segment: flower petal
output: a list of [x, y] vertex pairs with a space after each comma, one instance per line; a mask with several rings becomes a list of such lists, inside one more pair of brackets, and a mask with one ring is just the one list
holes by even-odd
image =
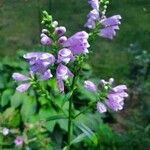
[[23, 83], [19, 85], [16, 89], [16, 90], [20, 92], [24, 92], [28, 90], [28, 88], [32, 85], [29, 83]]

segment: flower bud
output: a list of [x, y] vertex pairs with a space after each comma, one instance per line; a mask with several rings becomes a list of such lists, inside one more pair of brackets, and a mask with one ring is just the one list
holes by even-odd
[[63, 36], [59, 38], [58, 41], [59, 44], [62, 45], [67, 41], [67, 37], [65, 36]]
[[56, 27], [55, 31], [56, 35], [60, 36], [59, 37], [63, 35], [66, 31], [66, 28], [62, 26], [58, 27]]
[[92, 82], [88, 80], [84, 82], [84, 86], [87, 90], [92, 91], [96, 91], [97, 89], [96, 85]]
[[41, 44], [44, 45], [50, 45], [52, 42], [50, 38], [46, 35], [42, 37], [41, 40]]
[[48, 33], [48, 30], [46, 29], [42, 29], [42, 33]]
[[56, 28], [58, 26], [58, 22], [57, 21], [53, 21], [55, 22], [52, 22], [52, 27]]

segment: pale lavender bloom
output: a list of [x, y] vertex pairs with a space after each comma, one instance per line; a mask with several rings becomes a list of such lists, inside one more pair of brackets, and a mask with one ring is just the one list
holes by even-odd
[[86, 27], [90, 29], [94, 29], [96, 27], [96, 23], [95, 20], [94, 20], [90, 18], [89, 18], [85, 24], [84, 27]]
[[42, 36], [41, 40], [41, 44], [44, 45], [51, 45], [52, 41], [51, 38], [49, 38], [46, 34], [45, 37], [42, 33], [41, 37]]
[[96, 20], [99, 20], [99, 12], [95, 9], [91, 11], [89, 11], [91, 12], [87, 15], [88, 19], [85, 25], [83, 26], [90, 28], [90, 29], [94, 29], [96, 26]]
[[63, 36], [59, 38], [58, 41], [59, 44], [62, 45], [67, 41], [67, 37], [65, 36]]
[[[42, 77], [40, 78], [44, 78], [41, 76], [46, 76], [44, 75], [48, 70], [48, 68], [49, 66], [54, 64], [55, 62], [55, 58], [52, 54], [43, 52], [29, 52], [31, 53], [26, 53], [28, 54], [24, 55], [24, 58], [28, 60], [30, 64], [30, 71], [34, 73], [38, 74]], [[49, 79], [51, 76], [50, 74]]]
[[18, 92], [24, 92], [28, 90], [31, 85], [30, 83], [23, 83], [19, 85], [16, 89]]
[[87, 16], [89, 18], [93, 19], [94, 20], [98, 20], [99, 18], [99, 11], [98, 11], [95, 9], [94, 9], [91, 11], [90, 12]]
[[91, 81], [88, 80], [84, 82], [84, 86], [87, 90], [92, 91], [97, 91], [97, 88], [95, 84]]
[[101, 113], [103, 113], [107, 111], [107, 109], [105, 105], [106, 104], [104, 104], [101, 102], [97, 102], [97, 111]]
[[114, 15], [114, 16], [102, 19], [101, 22], [101, 24], [105, 27], [111, 26], [115, 26], [121, 24], [120, 20], [121, 18], [121, 16], [119, 15]]
[[88, 0], [89, 5], [90, 4], [93, 9], [99, 10], [99, 0]]
[[64, 47], [66, 47], [70, 49], [72, 51], [73, 55], [75, 55], [83, 53], [88, 53], [88, 49], [90, 46], [88, 42], [88, 38], [89, 36], [87, 32], [83, 31], [79, 32], [78, 32], [69, 38], [68, 39], [64, 44]]
[[[12, 78], [17, 81], [24, 81], [22, 82], [26, 81], [29, 81], [30, 79], [30, 78], [22, 74], [18, 73], [13, 73]], [[24, 82], [26, 83], [22, 83], [15, 89], [20, 92], [24, 92], [24, 91], [28, 90], [28, 88], [32, 85], [28, 82]]]
[[68, 78], [73, 76], [72, 72], [65, 66], [63, 64], [59, 64], [56, 70], [56, 74], [58, 87], [61, 92], [65, 91], [64, 90], [64, 82], [63, 81], [68, 79]]
[[16, 146], [20, 146], [23, 145], [24, 139], [22, 137], [18, 136], [17, 136], [15, 140], [14, 141], [14, 142]]
[[69, 62], [74, 60], [74, 57], [72, 53], [69, 49], [65, 48], [61, 49], [58, 53], [58, 63], [63, 62], [67, 64], [68, 62], [69, 64]]
[[54, 76], [51, 74], [51, 70], [49, 69], [46, 71], [41, 75], [40, 76], [40, 80], [47, 80], [52, 77]]
[[124, 105], [124, 98], [128, 97], [128, 95], [125, 91], [126, 89], [127, 91], [127, 89], [126, 85], [120, 85], [118, 86], [117, 86], [113, 88], [109, 91], [109, 93], [107, 97], [106, 104], [108, 107], [114, 111], [122, 110]]
[[21, 81], [25, 81], [29, 80], [29, 77], [26, 76], [22, 74], [18, 73], [13, 73], [12, 77], [14, 80]]
[[59, 37], [63, 35], [66, 31], [66, 28], [62, 26], [58, 27], [56, 27], [55, 30], [55, 34], [59, 36]]
[[105, 19], [101, 20], [102, 27], [103, 25], [102, 30], [101, 28], [98, 34], [98, 35], [103, 37], [106, 38], [113, 39], [113, 38], [116, 34], [116, 30], [119, 30], [119, 24], [121, 24], [120, 20], [121, 18], [121, 16], [119, 15], [114, 15], [114, 16], [107, 18], [103, 18]]
[[5, 136], [7, 136], [9, 134], [10, 130], [7, 128], [3, 128], [2, 130], [2, 134]]
[[67, 69], [69, 68], [62, 64], [59, 64], [57, 68], [56, 73], [57, 79], [60, 79], [65, 80], [69, 78], [67, 77], [73, 76], [73, 75], [69, 69]]

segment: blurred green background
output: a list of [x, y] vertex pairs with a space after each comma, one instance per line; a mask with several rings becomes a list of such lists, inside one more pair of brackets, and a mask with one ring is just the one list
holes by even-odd
[[[146, 150], [150, 144], [150, 98], [150, 51], [149, 47], [150, 37], [150, 0], [111, 0], [107, 13], [107, 16], [111, 16], [119, 13], [122, 17], [122, 23], [116, 37], [112, 41], [106, 39], [98, 38], [92, 46], [93, 53], [91, 54], [89, 63], [93, 68], [93, 77], [107, 79], [110, 77], [114, 77], [118, 83], [124, 83], [128, 84], [130, 97], [126, 103], [126, 109], [118, 115], [114, 114], [117, 121], [118, 122], [111, 125], [113, 129], [117, 130], [122, 136], [122, 132], [124, 133], [123, 142], [131, 146], [131, 150], [135, 148], [140, 150], [142, 149]], [[20, 50], [32, 51], [37, 49], [40, 45], [41, 19], [41, 10], [47, 10], [52, 15], [55, 20], [59, 21], [59, 25], [66, 26], [68, 36], [73, 34], [78, 31], [85, 30], [83, 26], [86, 21], [86, 15], [91, 9], [86, 0], [0, 0], [0, 57], [2, 61], [5, 56], [10, 58], [3, 61], [4, 67], [7, 63], [7, 60], [16, 59], [16, 53]], [[3, 73], [5, 66], [1, 71], [1, 77]], [[9, 70], [8, 65], [5, 70]], [[128, 149], [126, 147], [121, 149]], [[106, 140], [108, 145], [109, 141]], [[109, 120], [105, 121], [109, 123]], [[126, 131], [130, 131], [127, 134]], [[110, 138], [111, 141], [114, 138]], [[11, 61], [9, 65], [10, 67]]]

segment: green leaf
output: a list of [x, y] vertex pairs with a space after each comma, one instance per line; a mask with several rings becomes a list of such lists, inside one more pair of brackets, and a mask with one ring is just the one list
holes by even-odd
[[17, 128], [20, 123], [20, 112], [19, 114], [18, 110], [16, 110], [13, 108], [7, 108], [3, 113], [3, 123], [6, 123], [7, 125], [7, 126], [16, 128], [16, 126]]
[[30, 96], [26, 97], [28, 99], [24, 99], [23, 104], [21, 110], [21, 112], [22, 118], [24, 122], [28, 122], [32, 116], [32, 114], [33, 116], [36, 111], [37, 105], [36, 100], [32, 97], [28, 97]]
[[58, 125], [59, 123], [60, 128], [64, 130], [65, 131], [69, 130], [68, 129], [68, 120], [64, 119], [59, 119], [61, 120], [57, 120]]
[[[56, 116], [56, 111], [51, 107], [44, 107], [46, 108], [41, 108], [39, 112], [39, 119], [45, 121], [44, 123], [44, 127], [48, 128], [46, 129], [49, 130], [51, 132], [52, 132], [56, 123], [56, 122], [54, 118], [56, 118], [53, 116]], [[50, 121], [47, 121], [48, 120]]]
[[49, 121], [62, 119], [67, 119], [67, 117], [62, 114], [63, 115], [59, 114], [58, 115], [54, 115], [47, 118], [46, 120]]
[[15, 92], [15, 93], [11, 98], [11, 106], [15, 108], [19, 107], [23, 102], [25, 98], [26, 100], [28, 98], [26, 94], [25, 93]]
[[71, 144], [75, 144], [81, 142], [85, 137], [86, 139], [86, 134], [84, 133], [81, 134], [76, 137], [76, 138], [71, 141]]
[[10, 89], [5, 90], [2, 94], [1, 99], [1, 106], [3, 107], [7, 105], [9, 103], [12, 92], [12, 90]]
[[76, 124], [76, 126], [89, 138], [96, 146], [98, 144], [98, 140], [96, 134], [88, 127], [84, 124]]

